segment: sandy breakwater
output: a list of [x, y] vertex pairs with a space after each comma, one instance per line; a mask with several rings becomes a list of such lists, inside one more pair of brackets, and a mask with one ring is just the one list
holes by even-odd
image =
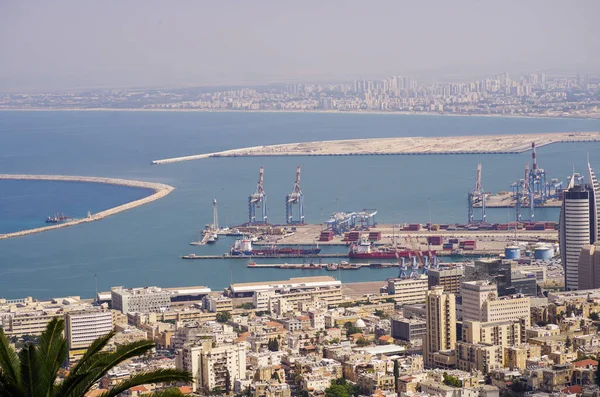
[[164, 197], [171, 193], [174, 189], [173, 187], [165, 184], [150, 182], [123, 179], [99, 177], [72, 176], [60, 175], [38, 175], [16, 174], [0, 174], [0, 180], [31, 180], [54, 181], [72, 182], [99, 183], [149, 189], [155, 190], [153, 194], [138, 200], [130, 202], [93, 214], [88, 217], [53, 225], [9, 233], [4, 234], [0, 234], [0, 240], [15, 237], [57, 229], [95, 221], [99, 220], [118, 213], [124, 211], [146, 204]]
[[600, 132], [567, 132], [559, 133], [521, 134], [478, 136], [430, 137], [407, 137], [356, 139], [297, 143], [249, 147], [218, 152], [155, 160], [152, 164], [162, 164], [216, 157], [273, 156], [340, 156], [363, 155], [416, 155], [465, 154], [513, 154], [520, 153], [530, 150], [532, 141], [539, 147], [555, 143], [578, 142], [595, 142], [600, 141]]

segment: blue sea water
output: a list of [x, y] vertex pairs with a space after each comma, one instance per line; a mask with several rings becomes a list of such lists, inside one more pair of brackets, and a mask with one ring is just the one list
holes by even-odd
[[[178, 258], [183, 254], [223, 254], [233, 240], [221, 239], [214, 246], [194, 247], [188, 245], [212, 219], [212, 198], [217, 197], [221, 224], [238, 224], [247, 221], [247, 195], [254, 191], [260, 165], [264, 167], [270, 221], [284, 222], [284, 196], [292, 189], [296, 165], [301, 165], [307, 222], [322, 222], [337, 208], [345, 211], [377, 207], [379, 222], [427, 222], [429, 197], [433, 222], [464, 222], [466, 217], [466, 193], [473, 188], [477, 163], [483, 163], [483, 187], [488, 191], [508, 190], [511, 182], [521, 177], [531, 154], [503, 155], [219, 158], [157, 166], [150, 165], [151, 160], [256, 145], [306, 141], [371, 137], [476, 135], [572, 131], [600, 131], [600, 120], [354, 114], [127, 112], [0, 112], [0, 173], [36, 173], [115, 177], [168, 183], [177, 189], [165, 198], [97, 222], [0, 241], [0, 296], [10, 298], [29, 296], [44, 298], [69, 295], [93, 296], [95, 274], [101, 291], [115, 285], [140, 286], [207, 285], [217, 290], [233, 282], [288, 278], [301, 275], [326, 274], [320, 271], [247, 269], [247, 260], [184, 261]], [[74, 216], [131, 200], [148, 193], [129, 188], [113, 189], [92, 184], [46, 187], [54, 182], [30, 182], [17, 186], [0, 181], [0, 231], [22, 226], [56, 211]], [[587, 152], [592, 164], [600, 168], [600, 143], [567, 143], [538, 148], [538, 162], [551, 176], [563, 179], [574, 169], [585, 172]], [[338, 274], [343, 281], [381, 280], [397, 274], [397, 269], [363, 269]], [[488, 219], [501, 222], [514, 219], [514, 210], [498, 209], [489, 211]], [[558, 220], [558, 209], [536, 210], [537, 220]], [[340, 248], [325, 248], [326, 253]], [[5, 208], [7, 200], [13, 208]]]

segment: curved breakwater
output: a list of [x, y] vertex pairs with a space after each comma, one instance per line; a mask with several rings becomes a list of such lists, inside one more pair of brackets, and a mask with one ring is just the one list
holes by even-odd
[[93, 214], [85, 218], [72, 220], [64, 223], [51, 225], [42, 227], [4, 234], [0, 234], [0, 239], [5, 239], [67, 227], [99, 220], [112, 215], [146, 204], [164, 197], [171, 193], [175, 188], [165, 184], [114, 178], [55, 175], [38, 175], [16, 174], [0, 174], [0, 180], [31, 180], [50, 181], [73, 182], [98, 183], [150, 189], [154, 190], [153, 194], [144, 198], [130, 202]]

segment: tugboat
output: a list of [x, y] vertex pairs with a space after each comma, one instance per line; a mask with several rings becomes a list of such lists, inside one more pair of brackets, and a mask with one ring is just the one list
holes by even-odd
[[72, 219], [71, 217], [66, 216], [63, 214], [59, 215], [56, 213], [52, 216], [47, 217], [45, 222], [47, 223], [51, 223], [56, 224], [65, 222]]

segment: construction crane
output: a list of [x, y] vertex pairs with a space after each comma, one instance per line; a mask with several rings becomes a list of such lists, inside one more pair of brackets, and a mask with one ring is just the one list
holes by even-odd
[[533, 222], [535, 218], [534, 213], [534, 208], [536, 204], [543, 204], [547, 202], [548, 196], [545, 170], [537, 167], [536, 149], [535, 142], [532, 142], [532, 168], [529, 172], [528, 178], [528, 187], [531, 222]]
[[[482, 188], [481, 179], [482, 165], [478, 163], [477, 170], [477, 177], [475, 186], [472, 192], [468, 193], [468, 224], [486, 223], [486, 194]], [[474, 209], [475, 203], [481, 203], [481, 219], [475, 219]]]
[[[301, 167], [299, 165], [296, 172], [296, 180], [293, 188], [291, 193], [286, 196], [286, 222], [289, 224], [304, 224], [305, 219], [304, 208], [304, 199], [303, 194], [300, 187]], [[296, 217], [295, 219], [294, 215], [294, 206], [297, 206]]]
[[[264, 176], [264, 168], [260, 167], [258, 184], [254, 193], [250, 195], [248, 200], [249, 204], [249, 224], [268, 224], [267, 209], [267, 196], [263, 186]], [[258, 220], [256, 217], [256, 212], [257, 208], [261, 210], [261, 216]]]

